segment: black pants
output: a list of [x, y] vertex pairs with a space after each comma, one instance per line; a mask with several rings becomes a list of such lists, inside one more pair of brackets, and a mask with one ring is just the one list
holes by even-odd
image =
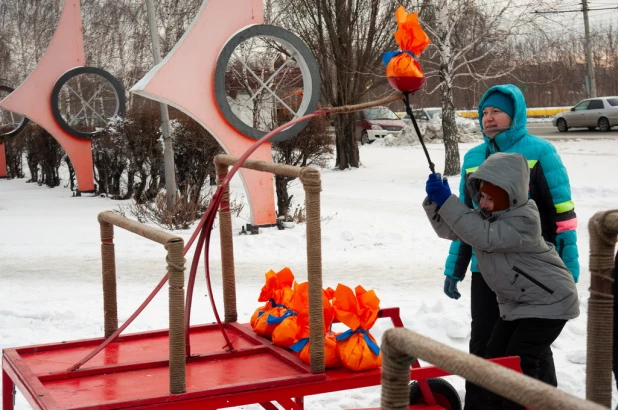
[[616, 382], [616, 387], [618, 387], [618, 253], [617, 251], [614, 269], [614, 282], [612, 285], [612, 292], [614, 295], [614, 343], [612, 347], [612, 350], [614, 358], [613, 362], [614, 374], [614, 378]]
[[[519, 356], [521, 361], [521, 367], [524, 374], [540, 381], [542, 373], [542, 363], [547, 351], [560, 334], [567, 321], [554, 319], [528, 318], [511, 321], [506, 321], [499, 318], [486, 348], [486, 358], [492, 358], [506, 356]], [[487, 408], [496, 409], [502, 409], [524, 410], [525, 407], [488, 392], [490, 406]]]
[[[472, 318], [471, 329], [471, 336], [469, 346], [469, 352], [480, 357], [486, 358], [486, 347], [490, 339], [495, 326], [499, 318], [499, 311], [495, 293], [490, 289], [480, 273], [473, 272], [471, 281], [471, 314]], [[486, 391], [478, 386], [466, 381], [466, 393], [464, 406], [464, 410], [474, 410], [481, 407], [476, 404], [485, 402]], [[553, 357], [551, 349], [547, 349], [542, 358], [540, 380], [557, 387], [557, 382]]]

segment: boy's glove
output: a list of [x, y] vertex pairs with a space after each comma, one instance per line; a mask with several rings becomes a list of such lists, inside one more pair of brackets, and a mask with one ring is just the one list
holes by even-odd
[[434, 173], [429, 175], [429, 177], [426, 183], [426, 192], [430, 200], [435, 203], [439, 206], [442, 206], [446, 200], [450, 197], [451, 191], [448, 182], [446, 178], [442, 179], [439, 174]]
[[453, 299], [459, 299], [461, 295], [457, 290], [457, 286], [458, 280], [447, 275], [445, 276], [444, 287], [444, 293], [449, 297]]

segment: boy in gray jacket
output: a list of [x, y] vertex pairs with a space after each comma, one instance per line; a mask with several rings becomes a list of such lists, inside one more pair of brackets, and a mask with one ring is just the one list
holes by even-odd
[[[488, 158], [468, 179], [466, 188], [478, 209], [470, 209], [451, 193], [447, 181], [434, 174], [430, 175], [426, 187], [427, 197], [422, 204], [432, 225], [439, 237], [451, 240], [460, 240], [473, 247], [484, 279], [490, 288], [496, 293], [500, 315], [487, 346], [486, 358], [515, 355], [520, 356], [523, 373], [538, 380], [540, 358], [559, 335], [568, 320], [579, 316], [579, 302], [575, 282], [552, 244], [542, 239], [539, 213], [535, 202], [528, 198], [529, 167], [525, 158], [519, 154], [496, 153]], [[502, 403], [496, 396], [487, 392], [487, 408], [523, 409], [523, 407], [506, 400]]]

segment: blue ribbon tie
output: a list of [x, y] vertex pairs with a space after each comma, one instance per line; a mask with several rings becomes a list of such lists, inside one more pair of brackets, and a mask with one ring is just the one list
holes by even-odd
[[363, 333], [363, 337], [368, 346], [372, 352], [376, 355], [380, 355], [380, 349], [378, 345], [368, 336], [368, 330], [359, 329], [355, 330], [349, 329], [335, 337], [338, 341], [347, 339], [356, 333]]
[[273, 316], [269, 314], [269, 316], [267, 319], [267, 324], [271, 325], [274, 324], [279, 324], [285, 319], [292, 316], [297, 316], [297, 313], [292, 310], [287, 310], [282, 316], [278, 317]]
[[299, 354], [308, 343], [309, 342], [309, 338], [303, 338], [298, 341], [290, 346], [289, 348], [293, 351]]
[[416, 59], [416, 56], [411, 51], [405, 50], [403, 51], [392, 51], [383, 53], [382, 57], [382, 61], [384, 65], [388, 65], [391, 59], [395, 57], [404, 53], [408, 54], [414, 59]]

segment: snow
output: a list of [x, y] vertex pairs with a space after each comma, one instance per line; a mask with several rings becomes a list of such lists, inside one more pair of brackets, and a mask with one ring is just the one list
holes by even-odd
[[[459, 300], [450, 300], [442, 293], [443, 267], [450, 243], [434, 235], [421, 207], [428, 168], [421, 146], [388, 146], [374, 144], [359, 146], [362, 168], [353, 170], [322, 169], [322, 234], [324, 285], [334, 287], [339, 283], [375, 290], [383, 307], [399, 306], [405, 327], [466, 352], [470, 333], [470, 282], [468, 278], [459, 285], [462, 296]], [[6, 348], [103, 336], [103, 321], [98, 212], [115, 209], [127, 203], [100, 197], [71, 197], [71, 192], [63, 186], [50, 189], [20, 180], [0, 180], [0, 256], [0, 348]], [[578, 287], [581, 298], [581, 316], [569, 322], [553, 347], [560, 388], [579, 397], [585, 397], [586, 323], [589, 277], [587, 220], [598, 211], [615, 208], [618, 203], [618, 184], [610, 171], [618, 160], [618, 139], [559, 142], [555, 144], [570, 174], [573, 195], [579, 220], [578, 235], [582, 273]], [[257, 298], [267, 270], [290, 267], [300, 282], [306, 279], [304, 224], [282, 231], [273, 228], [263, 229], [259, 235], [234, 235], [236, 262], [239, 321], [245, 323], [258, 305]], [[164, 251], [161, 246], [117, 229], [115, 233], [118, 278], [119, 320], [125, 321], [164, 275]], [[379, 406], [380, 387], [375, 387], [306, 397], [307, 409], [335, 409]], [[168, 328], [167, 294], [162, 291], [126, 332]], [[197, 279], [192, 324], [214, 321], [202, 273]], [[222, 313], [220, 270], [219, 235], [212, 234], [211, 264], [218, 307]], [[444, 168], [444, 148], [439, 143], [427, 147], [438, 171]], [[391, 323], [380, 319], [371, 331], [379, 339]], [[449, 379], [464, 398], [464, 380], [452, 375]], [[291, 189], [297, 202], [304, 198], [302, 187], [296, 180]], [[242, 185], [236, 176], [231, 186], [237, 198], [243, 198]], [[16, 409], [30, 408], [18, 392]], [[234, 218], [235, 233], [249, 220]], [[460, 144], [461, 157], [475, 144]], [[188, 240], [193, 231], [173, 232]], [[459, 176], [449, 179], [452, 187], [458, 187]], [[618, 401], [618, 394], [614, 391], [614, 402]], [[257, 405], [244, 408], [258, 409]]]

